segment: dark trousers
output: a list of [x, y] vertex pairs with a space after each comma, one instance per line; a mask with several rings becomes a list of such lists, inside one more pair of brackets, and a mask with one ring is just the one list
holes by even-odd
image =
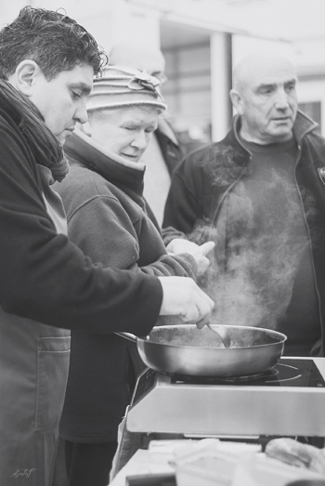
[[65, 457], [69, 486], [107, 486], [109, 482], [109, 474], [112, 465], [112, 461], [116, 451], [117, 446], [117, 442], [95, 444], [89, 443], [90, 444], [74, 443], [69, 441], [65, 441]]

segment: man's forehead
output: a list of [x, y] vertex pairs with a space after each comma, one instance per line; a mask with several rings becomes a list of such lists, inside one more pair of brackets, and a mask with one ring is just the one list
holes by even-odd
[[93, 85], [94, 70], [93, 70], [92, 66], [86, 65], [81, 66], [77, 66], [70, 70], [61, 72], [59, 76], [61, 76], [65, 81], [67, 85], [72, 86], [77, 86], [85, 92], [89, 94], [92, 89]]
[[251, 76], [252, 80], [258, 81], [260, 83], [275, 83], [288, 81], [297, 79], [296, 72], [294, 66], [289, 63], [285, 64], [277, 63], [279, 64], [274, 63], [273, 65], [264, 65], [256, 66], [251, 72]]
[[275, 74], [267, 74], [253, 77], [251, 84], [252, 87], [282, 85], [289, 83], [295, 83], [297, 80], [297, 76], [293, 73], [283, 71], [285, 72], [279, 72]]
[[297, 79], [296, 69], [293, 63], [288, 58], [274, 57], [268, 57], [250, 56], [249, 58], [243, 59], [234, 72], [234, 79], [236, 83], [240, 85], [257, 86], [261, 84], [270, 84], [288, 82]]

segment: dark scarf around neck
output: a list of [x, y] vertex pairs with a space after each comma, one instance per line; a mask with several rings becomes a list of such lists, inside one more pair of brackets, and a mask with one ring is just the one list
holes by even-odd
[[18, 91], [7, 81], [0, 79], [0, 109], [4, 110], [13, 120], [18, 126], [21, 132], [31, 149], [35, 157], [38, 164], [48, 167], [51, 171], [54, 179], [60, 181], [66, 176], [69, 170], [69, 166], [64, 154], [63, 149], [59, 142], [45, 123], [44, 119], [37, 107], [30, 101], [28, 97]]

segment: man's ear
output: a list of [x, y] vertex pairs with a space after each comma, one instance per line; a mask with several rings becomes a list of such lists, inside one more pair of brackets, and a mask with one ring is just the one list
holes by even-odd
[[242, 98], [240, 94], [237, 90], [233, 89], [231, 89], [229, 94], [233, 105], [239, 114], [242, 114]]
[[18, 90], [27, 96], [31, 97], [33, 93], [36, 78], [41, 72], [41, 71], [37, 63], [32, 60], [23, 60], [17, 67], [13, 76], [12, 77], [11, 81]]

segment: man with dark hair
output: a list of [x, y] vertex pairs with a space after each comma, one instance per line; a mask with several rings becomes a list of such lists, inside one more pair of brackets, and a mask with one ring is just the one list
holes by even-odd
[[212, 300], [198, 288], [192, 279], [183, 277], [157, 277], [135, 270], [104, 269], [100, 264], [94, 264], [66, 236], [67, 229], [65, 215], [60, 198], [51, 188], [52, 183], [63, 179], [69, 170], [61, 146], [77, 124], [87, 121], [86, 100], [92, 88], [93, 78], [105, 63], [105, 55], [100, 51], [94, 38], [73, 20], [59, 13], [25, 6], [16, 20], [0, 31], [0, 235], [0, 386], [1, 394], [0, 417], [0, 484], [6, 486], [19, 482], [36, 486], [50, 486], [57, 441], [57, 429], [62, 409], [69, 363], [69, 329], [80, 329], [106, 333], [125, 330], [140, 335], [148, 335], [159, 315], [180, 315], [185, 322], [204, 320], [213, 306]]
[[74, 20], [57, 12], [43, 9], [36, 9], [25, 7], [15, 21], [1, 30], [0, 57], [0, 78], [7, 79], [15, 70], [18, 64], [26, 59], [33, 59], [41, 69], [48, 82], [63, 71], [69, 71], [77, 65], [90, 65], [96, 75], [102, 66], [107, 63], [107, 57], [104, 51], [100, 50], [95, 39], [81, 26]]

